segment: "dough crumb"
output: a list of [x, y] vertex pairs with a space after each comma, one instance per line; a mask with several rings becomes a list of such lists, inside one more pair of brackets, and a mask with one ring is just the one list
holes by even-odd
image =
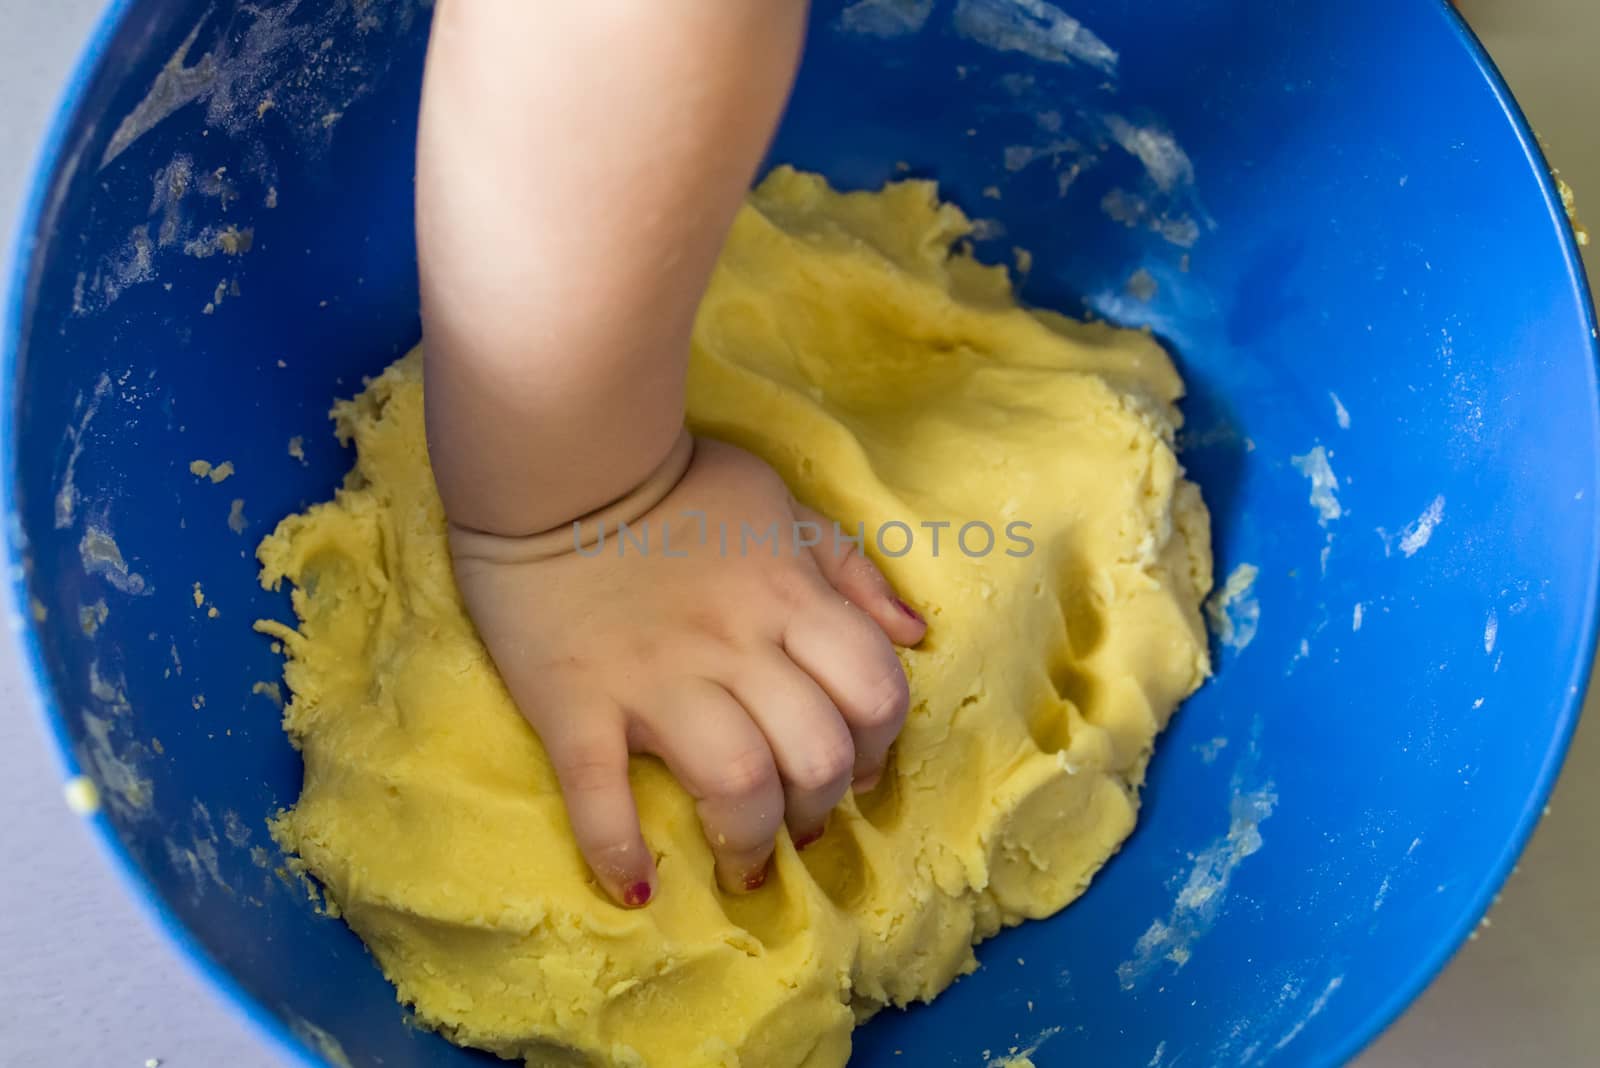
[[98, 812], [101, 804], [99, 790], [93, 780], [84, 775], [76, 775], [64, 784], [64, 794], [67, 805], [75, 813], [81, 816], [91, 816]]
[[216, 240], [218, 248], [226, 255], [237, 256], [249, 251], [253, 245], [254, 234], [251, 228], [241, 230], [231, 225], [218, 235]]
[[80, 629], [86, 637], [93, 637], [100, 627], [109, 618], [109, 609], [103, 598], [90, 605], [81, 606], [79, 611]]
[[101, 576], [120, 592], [132, 595], [145, 595], [154, 591], [141, 574], [131, 571], [119, 547], [110, 532], [91, 525], [86, 530], [79, 544], [80, 558], [86, 574]]
[[235, 469], [232, 461], [227, 461], [214, 465], [202, 459], [192, 461], [189, 465], [190, 472], [197, 478], [209, 478], [212, 483], [217, 484], [222, 482], [235, 473]]
[[232, 499], [230, 510], [227, 520], [227, 524], [230, 530], [236, 534], [243, 534], [248, 525], [243, 511], [244, 499]]
[[1587, 228], [1580, 220], [1577, 213], [1575, 192], [1565, 180], [1557, 177], [1556, 181], [1558, 192], [1563, 208], [1573, 232], [1576, 244], [1581, 247], [1587, 246], [1589, 242], [1589, 234]]
[[289, 438], [288, 447], [288, 455], [303, 464], [307, 463], [306, 462], [303, 444], [303, 439], [300, 435]]
[[1140, 267], [1128, 279], [1125, 286], [1126, 290], [1133, 298], [1142, 302], [1148, 302], [1155, 296], [1158, 290], [1158, 284], [1155, 278], [1146, 268]]
[[1221, 644], [1236, 651], [1241, 651], [1251, 643], [1258, 630], [1260, 617], [1260, 605], [1253, 593], [1253, 587], [1259, 572], [1255, 564], [1243, 563], [1233, 569], [1222, 588], [1214, 593], [1205, 605], [1211, 628]]

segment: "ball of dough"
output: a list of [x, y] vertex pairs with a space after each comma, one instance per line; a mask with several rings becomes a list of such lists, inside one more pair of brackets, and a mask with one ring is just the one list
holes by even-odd
[[277, 840], [310, 868], [421, 1021], [458, 1042], [538, 1064], [835, 1068], [847, 1061], [854, 1024], [884, 1007], [932, 998], [975, 965], [972, 945], [1007, 925], [1050, 915], [1072, 901], [1131, 831], [1152, 743], [1178, 704], [1208, 676], [1207, 643], [1198, 607], [1212, 584], [1208, 513], [1173, 452], [1181, 379], [1149, 335], [1019, 308], [1005, 273], [955, 250], [971, 223], [927, 182], [901, 182], [876, 193], [837, 194], [818, 177], [778, 169], [753, 194], [737, 220], [697, 319], [688, 389], [691, 428], [745, 447], [772, 463], [800, 500], [866, 534], [865, 549], [931, 623], [925, 643], [902, 653], [914, 704], [881, 786], [843, 802], [824, 837], [801, 856], [782, 839], [765, 889], [744, 897], [720, 893], [691, 800], [656, 760], [636, 757], [631, 771], [647, 841], [660, 856], [658, 897], [644, 910], [617, 909], [592, 882], [571, 836], [554, 775], [536, 737], [511, 702], [458, 599], [424, 442], [421, 352], [409, 354], [334, 411], [339, 435], [356, 446], [356, 467], [333, 500], [286, 519], [259, 549], [264, 584], [292, 583], [298, 630], [266, 622], [288, 653], [285, 728], [306, 759], [302, 796], [273, 826]]

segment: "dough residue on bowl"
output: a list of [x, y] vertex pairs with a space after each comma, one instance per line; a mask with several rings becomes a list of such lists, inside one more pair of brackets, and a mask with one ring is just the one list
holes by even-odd
[[1132, 830], [1154, 737], [1210, 670], [1200, 606], [1212, 584], [1208, 513], [1173, 452], [1182, 384], [1168, 356], [1148, 335], [1019, 308], [1004, 268], [983, 266], [959, 249], [971, 223], [926, 181], [898, 182], [877, 193], [837, 194], [818, 178], [780, 168], [756, 190], [737, 221], [697, 320], [688, 394], [692, 429], [748, 448], [775, 466], [798, 498], [854, 530], [897, 588], [930, 616], [927, 641], [903, 653], [914, 704], [882, 785], [841, 803], [824, 838], [800, 855], [782, 838], [766, 888], [738, 898], [719, 892], [692, 801], [655, 759], [635, 757], [631, 777], [661, 878], [656, 900], [640, 911], [615, 908], [594, 885], [571, 838], [556, 781], [536, 736], [515, 710], [461, 606], [451, 575], [443, 514], [426, 462], [420, 352], [405, 357], [334, 411], [339, 438], [356, 446], [356, 466], [333, 500], [285, 519], [258, 549], [266, 587], [290, 581], [299, 628], [262, 622], [287, 653], [285, 728], [306, 759], [303, 794], [272, 828], [281, 847], [302, 859], [421, 1020], [456, 1041], [536, 1064], [842, 1066], [854, 1025], [884, 1007], [929, 999], [976, 966], [972, 946], [1007, 925], [1052, 914], [1076, 898]]

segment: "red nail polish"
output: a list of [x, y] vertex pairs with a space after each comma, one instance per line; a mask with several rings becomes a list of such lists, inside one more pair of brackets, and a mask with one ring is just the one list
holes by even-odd
[[760, 889], [765, 883], [767, 876], [767, 869], [764, 867], [757, 871], [746, 876], [744, 882], [745, 891], [754, 891]]
[[813, 831], [794, 837], [793, 843], [797, 851], [803, 850], [818, 841], [824, 835], [825, 827], [819, 827]]
[[919, 613], [903, 599], [896, 597], [894, 603], [898, 610], [908, 618], [917, 623], [924, 623], [925, 621], [921, 614]]
[[624, 891], [623, 898], [624, 905], [631, 908], [642, 907], [650, 901], [653, 893], [651, 885], [647, 882], [639, 882], [629, 887]]

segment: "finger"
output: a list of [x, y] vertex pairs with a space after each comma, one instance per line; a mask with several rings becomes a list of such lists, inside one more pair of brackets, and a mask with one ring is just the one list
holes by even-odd
[[729, 688], [764, 734], [783, 782], [787, 823], [797, 847], [804, 848], [823, 833], [828, 816], [848, 791], [855, 762], [854, 741], [838, 709], [818, 684], [776, 647], [768, 654], [749, 654]]
[[697, 802], [697, 810], [714, 856], [719, 884], [728, 892], [739, 893], [759, 888], [763, 884], [776, 835], [784, 819], [784, 798], [779, 776], [766, 738], [732, 695], [715, 683], [699, 681], [663, 698], [656, 706], [639, 714], [643, 727], [641, 748], [658, 755]]
[[822, 533], [810, 550], [825, 580], [846, 600], [859, 607], [897, 644], [911, 646], [918, 644], [926, 633], [927, 625], [921, 614], [897, 594], [876, 566], [866, 556], [855, 541], [835, 536], [834, 524], [810, 508], [796, 505], [797, 519], [815, 524]]
[[909, 687], [904, 668], [885, 634], [864, 614], [853, 607], [828, 601], [795, 616], [784, 635], [784, 647], [794, 664], [809, 675], [832, 702], [852, 735], [855, 754], [852, 776], [857, 791], [875, 787], [886, 763], [889, 750], [904, 724], [910, 702]]
[[561, 786], [574, 836], [589, 866], [608, 894], [618, 903], [631, 908], [644, 906], [653, 897], [656, 883], [655, 861], [644, 841], [628, 777], [628, 751], [621, 713], [609, 709], [606, 714], [565, 717], [560, 726], [541, 735]]

